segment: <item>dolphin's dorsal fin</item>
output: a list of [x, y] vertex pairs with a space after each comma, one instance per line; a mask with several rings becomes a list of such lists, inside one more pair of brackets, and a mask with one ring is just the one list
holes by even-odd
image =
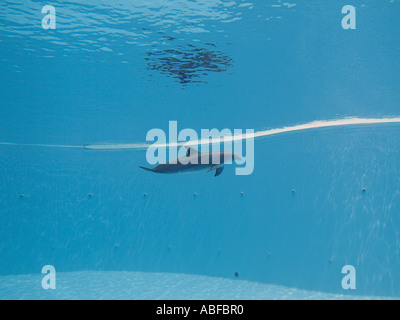
[[185, 147], [187, 150], [186, 157], [189, 157], [198, 153], [199, 152], [195, 149], [188, 146], [185, 146]]

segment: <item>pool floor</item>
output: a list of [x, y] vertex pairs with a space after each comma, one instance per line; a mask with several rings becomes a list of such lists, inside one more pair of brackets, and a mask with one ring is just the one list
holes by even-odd
[[235, 280], [213, 277], [194, 275], [162, 273], [128, 272], [102, 272], [85, 271], [77, 272], [57, 273], [55, 290], [45, 290], [41, 288], [42, 275], [28, 275], [0, 276], [0, 299], [88, 299], [92, 300], [113, 299], [151, 299], [156, 300], [160, 299], [175, 300], [189, 299], [198, 300], [209, 299], [213, 300], [266, 299], [315, 299], [320, 300], [377, 299], [389, 299], [385, 297], [342, 295], [295, 289], [282, 286], [266, 284], [241, 280]]

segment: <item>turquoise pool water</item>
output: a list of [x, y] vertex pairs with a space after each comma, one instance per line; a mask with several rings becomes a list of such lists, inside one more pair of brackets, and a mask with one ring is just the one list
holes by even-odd
[[[352, 3], [345, 1], [269, 1], [175, 0], [51, 1], [56, 13], [56, 29], [42, 29], [44, 1], [7, 0], [0, 3], [0, 220], [0, 299], [23, 298], [159, 298], [284, 299], [289, 297], [330, 299], [380, 297], [395, 298], [400, 296], [400, 121], [361, 123], [357, 120], [342, 126], [327, 126], [298, 130], [296, 126], [319, 121], [355, 119], [395, 119], [399, 118], [400, 84], [400, 1], [373, 0], [355, 3], [357, 27], [354, 31], [342, 29], [342, 7]], [[255, 138], [254, 172], [247, 176], [236, 176], [233, 166], [227, 166], [221, 176], [206, 173], [174, 175], [158, 175], [140, 170], [137, 166], [148, 166], [144, 148], [89, 149], [82, 146], [136, 146], [145, 143], [147, 132], [155, 127], [168, 131], [169, 121], [177, 120], [179, 129], [253, 129], [257, 132], [289, 127], [296, 129]], [[57, 289], [48, 291], [41, 288], [42, 268], [45, 264], [54, 266], [57, 272]], [[342, 289], [342, 268], [345, 264], [354, 266], [357, 272], [357, 289]], [[199, 292], [187, 291], [194, 283]]]

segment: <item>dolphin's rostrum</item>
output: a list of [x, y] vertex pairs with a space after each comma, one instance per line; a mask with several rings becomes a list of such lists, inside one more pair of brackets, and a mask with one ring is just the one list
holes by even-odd
[[153, 168], [148, 168], [140, 166], [139, 167], [147, 171], [150, 171], [156, 173], [162, 173], [167, 174], [180, 173], [193, 172], [204, 171], [209, 172], [215, 170], [215, 177], [221, 174], [224, 168], [225, 161], [240, 160], [242, 159], [234, 153], [230, 152], [199, 152], [191, 147], [186, 147], [187, 151], [186, 156], [177, 159], [176, 163], [169, 162], [164, 164], [160, 164]]

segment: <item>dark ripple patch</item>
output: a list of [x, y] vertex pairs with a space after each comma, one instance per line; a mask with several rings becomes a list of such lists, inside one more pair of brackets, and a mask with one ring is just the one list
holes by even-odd
[[[191, 44], [185, 45], [187, 46], [179, 45], [177, 49], [167, 49], [160, 51], [155, 51], [147, 52], [147, 57], [148, 69], [157, 71], [168, 76], [172, 77], [182, 84], [195, 83], [206, 83], [206, 81], [199, 79], [203, 76], [205, 76], [212, 72], [225, 72], [232, 64], [232, 58], [220, 51], [210, 50], [206, 48], [197, 47]], [[212, 46], [215, 47], [214, 43]]]

